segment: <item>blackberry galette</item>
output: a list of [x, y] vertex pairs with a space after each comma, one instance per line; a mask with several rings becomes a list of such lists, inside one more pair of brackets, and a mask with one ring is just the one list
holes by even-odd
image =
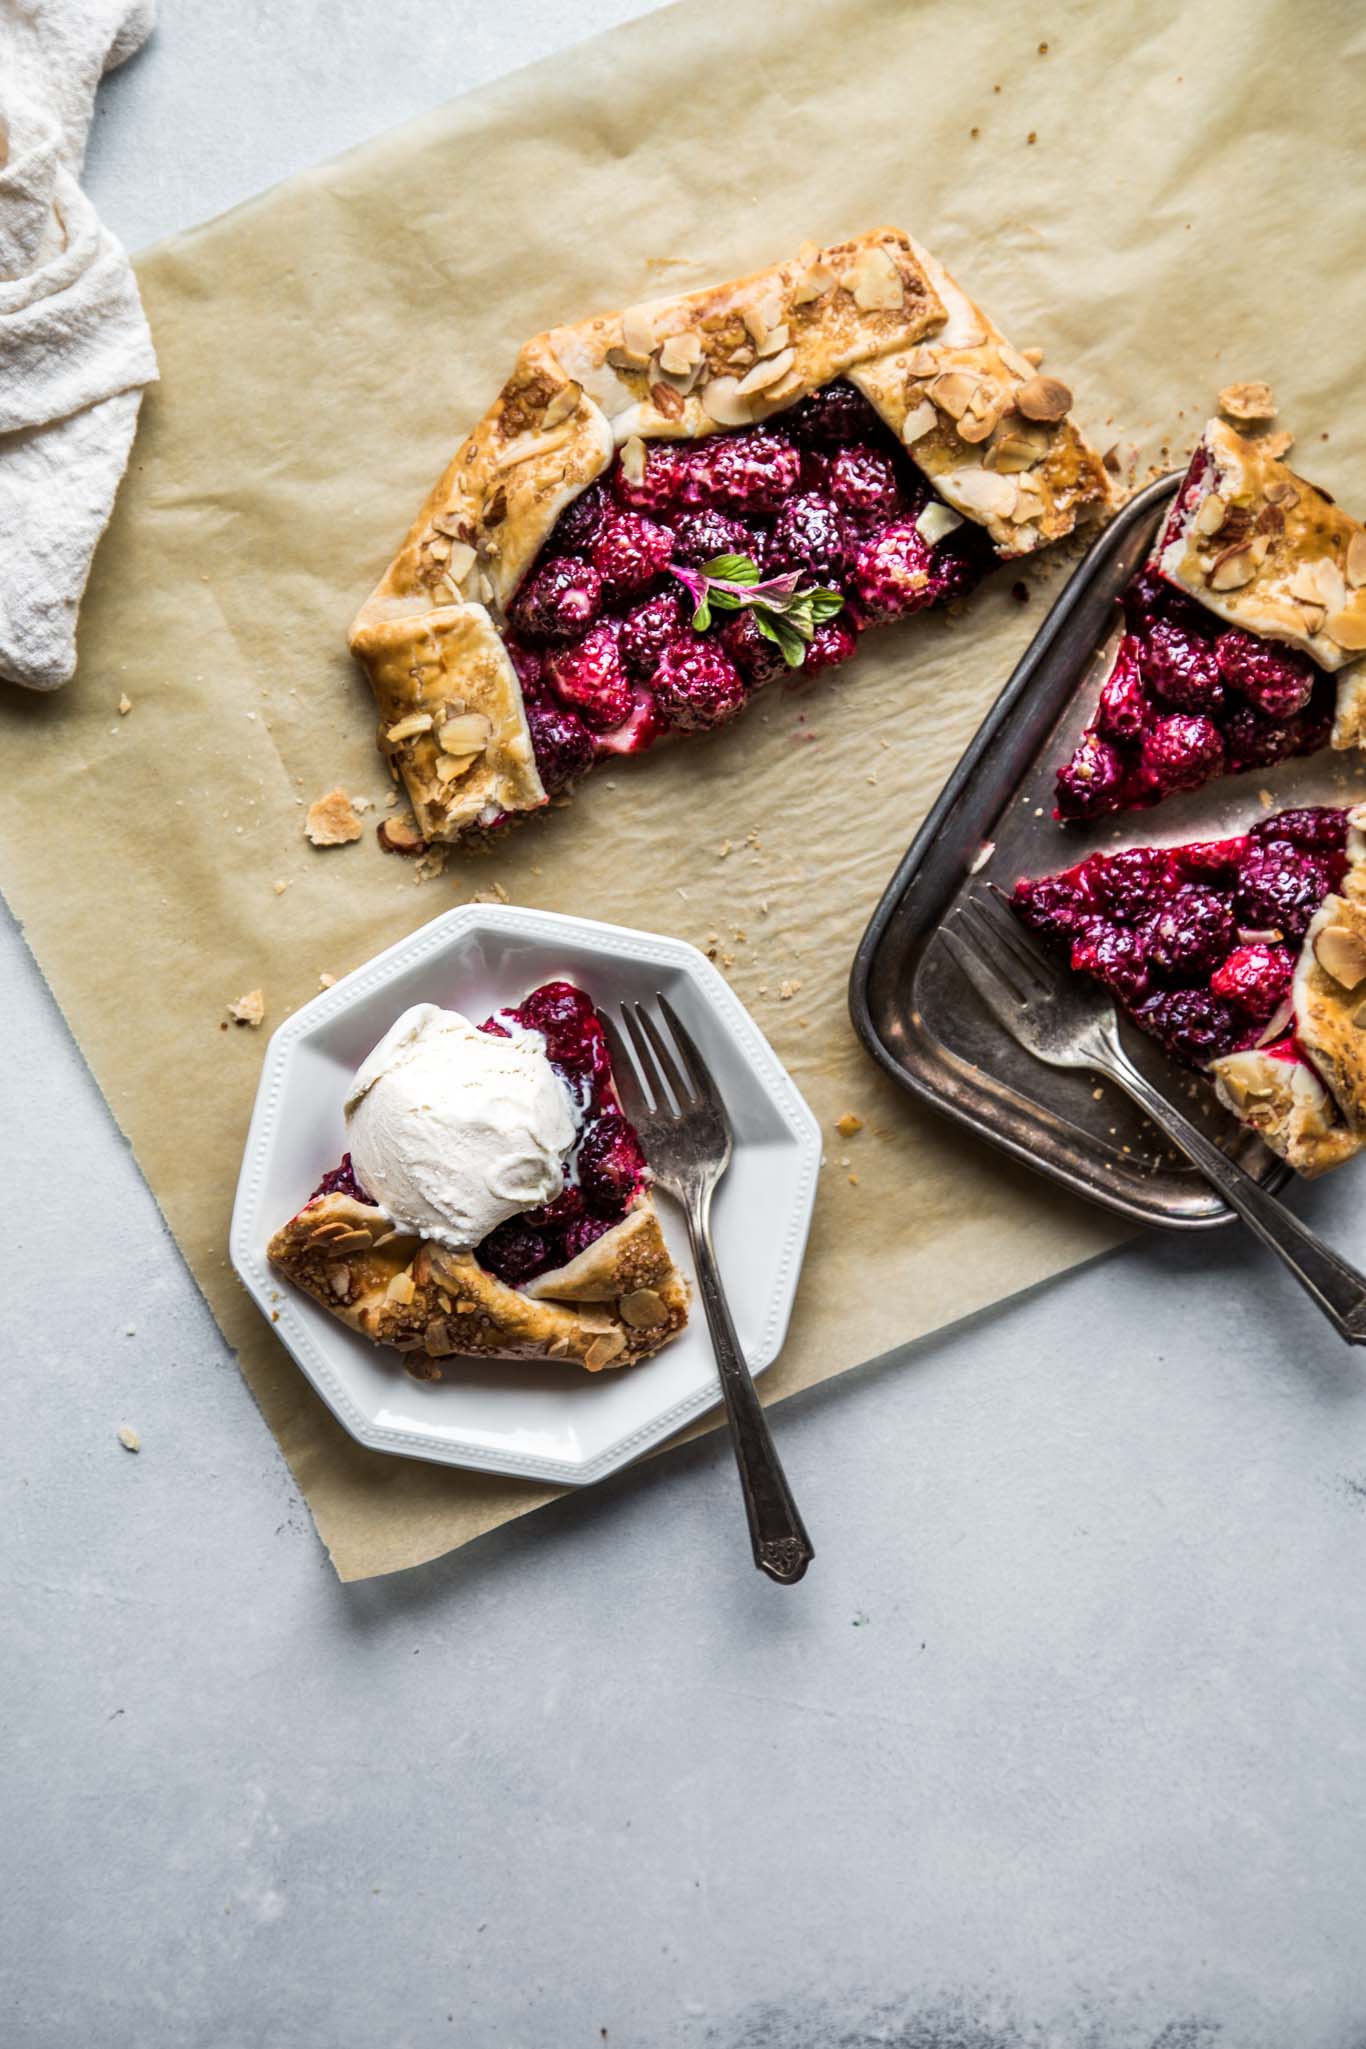
[[1014, 904], [1025, 923], [1066, 951], [1072, 968], [1102, 982], [1120, 1007], [1183, 1064], [1208, 1072], [1223, 1103], [1302, 1173], [1314, 1174], [1355, 1154], [1366, 1141], [1366, 810], [1316, 807], [1261, 816], [1243, 835], [1217, 841], [1096, 853], [1062, 873], [1017, 883]]
[[661, 1348], [687, 1321], [687, 1285], [669, 1255], [650, 1193], [650, 1173], [638, 1137], [617, 1102], [606, 1039], [590, 998], [568, 982], [550, 982], [476, 1027], [458, 1013], [425, 1003], [406, 1011], [358, 1070], [345, 1106], [349, 1150], [267, 1248], [273, 1264], [340, 1319], [375, 1342], [397, 1347], [415, 1378], [438, 1381], [450, 1356], [561, 1359], [592, 1370], [633, 1365]]
[[1073, 822], [1152, 803], [1223, 774], [1267, 766], [1286, 757], [1366, 742], [1366, 680], [1357, 657], [1366, 646], [1366, 529], [1342, 512], [1329, 497], [1220, 420], [1208, 424], [1151, 558], [1123, 599], [1124, 629], [1091, 726], [1057, 777], [1057, 818]]
[[757, 690], [789, 668], [813, 674], [849, 661], [863, 631], [965, 592], [994, 559], [1019, 557], [1063, 535], [1108, 498], [1103, 467], [1068, 418], [1071, 393], [1012, 347], [924, 250], [887, 228], [797, 258], [732, 284], [555, 329], [526, 344], [502, 393], [436, 485], [393, 563], [354, 623], [349, 643], [368, 671], [380, 712], [380, 741], [426, 840], [450, 841], [540, 806], [601, 760], [729, 722]]

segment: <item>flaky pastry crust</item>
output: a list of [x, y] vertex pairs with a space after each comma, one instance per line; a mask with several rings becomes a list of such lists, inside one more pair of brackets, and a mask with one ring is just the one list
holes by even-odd
[[1339, 508], [1329, 496], [1221, 420], [1206, 425], [1196, 460], [1203, 456], [1194, 489], [1183, 489], [1156, 555], [1159, 572], [1233, 627], [1298, 647], [1325, 670], [1339, 673], [1333, 745], [1342, 748], [1366, 743], [1366, 679], [1356, 658], [1366, 649], [1366, 528]]
[[627, 1215], [568, 1265], [540, 1276], [525, 1292], [509, 1287], [479, 1265], [470, 1252], [450, 1252], [429, 1241], [395, 1232], [382, 1211], [337, 1192], [313, 1201], [275, 1234], [267, 1250], [272, 1264], [339, 1319], [373, 1341], [403, 1352], [408, 1371], [418, 1379], [441, 1379], [441, 1361], [454, 1356], [562, 1360], [593, 1370], [634, 1365], [662, 1348], [687, 1322], [688, 1285], [671, 1260], [652, 1200], [642, 1192]]
[[[424, 838], [448, 841], [545, 801], [531, 750], [517, 677], [498, 636], [503, 611], [561, 513], [632, 440], [696, 438], [767, 419], [838, 376], [851, 376], [955, 510], [986, 528], [999, 554], [1020, 556], [1062, 535], [1109, 497], [1102, 463], [1066, 418], [1071, 394], [1014, 350], [933, 259], [899, 229], [883, 228], [824, 248], [808, 245], [793, 259], [731, 283], [553, 329], [526, 344], [503, 391], [438, 480], [386, 574], [353, 623], [349, 644], [370, 674], [380, 711], [380, 743], [403, 781]], [[472, 759], [470, 714], [491, 720], [483, 752]]]

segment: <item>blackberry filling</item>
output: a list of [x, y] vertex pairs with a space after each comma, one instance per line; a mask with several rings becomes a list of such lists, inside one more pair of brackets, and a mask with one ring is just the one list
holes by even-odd
[[1275, 1020], [1288, 998], [1300, 948], [1317, 907], [1339, 886], [1347, 869], [1347, 813], [1334, 807], [1291, 809], [1257, 821], [1246, 834], [1220, 841], [1099, 853], [1054, 876], [1019, 881], [1014, 892], [1015, 909], [1026, 924], [1065, 952], [1072, 968], [1102, 982], [1125, 1011], [1179, 1060], [1197, 1069], [1226, 1054], [1260, 1044], [1285, 1058], [1298, 1057], [1292, 1034], [1275, 1032]]

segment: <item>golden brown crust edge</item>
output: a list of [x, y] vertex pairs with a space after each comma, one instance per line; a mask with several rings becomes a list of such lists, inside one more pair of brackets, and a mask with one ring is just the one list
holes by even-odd
[[[795, 259], [729, 283], [550, 330], [524, 346], [506, 386], [434, 486], [388, 571], [353, 623], [349, 643], [370, 674], [380, 711], [380, 741], [407, 790], [424, 837], [449, 841], [507, 811], [532, 809], [546, 800], [530, 757], [510, 780], [439, 744], [451, 704], [468, 702], [461, 665], [448, 659], [456, 632], [481, 648], [494, 722], [525, 723], [519, 686], [486, 608], [506, 605], [564, 507], [608, 467], [617, 448], [632, 438], [693, 438], [768, 418], [835, 377], [849, 372], [897, 435], [911, 433], [916, 456], [949, 504], [987, 529], [1003, 555], [1022, 554], [1063, 534], [1108, 498], [1102, 465], [1068, 420], [1022, 418], [1015, 403], [1027, 386], [1045, 384], [940, 268], [902, 230], [883, 228], [822, 248], [808, 244]], [[937, 415], [933, 435], [907, 429], [926, 402]], [[988, 421], [962, 401], [964, 390], [978, 393]]]
[[452, 1356], [566, 1360], [590, 1371], [634, 1365], [661, 1349], [687, 1322], [688, 1285], [671, 1260], [652, 1201], [643, 1193], [625, 1218], [567, 1267], [541, 1277], [536, 1296], [510, 1288], [480, 1266], [469, 1253], [454, 1253], [410, 1235], [396, 1233], [383, 1213], [346, 1195], [328, 1194], [307, 1206], [277, 1232], [267, 1248], [270, 1263], [340, 1320], [377, 1344], [395, 1346], [414, 1378], [441, 1379], [441, 1361]]

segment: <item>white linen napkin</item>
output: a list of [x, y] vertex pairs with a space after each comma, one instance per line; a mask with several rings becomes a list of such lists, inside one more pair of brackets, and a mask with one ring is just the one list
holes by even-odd
[[54, 689], [74, 673], [77, 612], [93, 554], [126, 465], [143, 387], [157, 377], [156, 360], [131, 267], [121, 245], [103, 226], [78, 182], [98, 81], [142, 45], [154, 22], [154, 0], [0, 0], [0, 676], [35, 690]]

